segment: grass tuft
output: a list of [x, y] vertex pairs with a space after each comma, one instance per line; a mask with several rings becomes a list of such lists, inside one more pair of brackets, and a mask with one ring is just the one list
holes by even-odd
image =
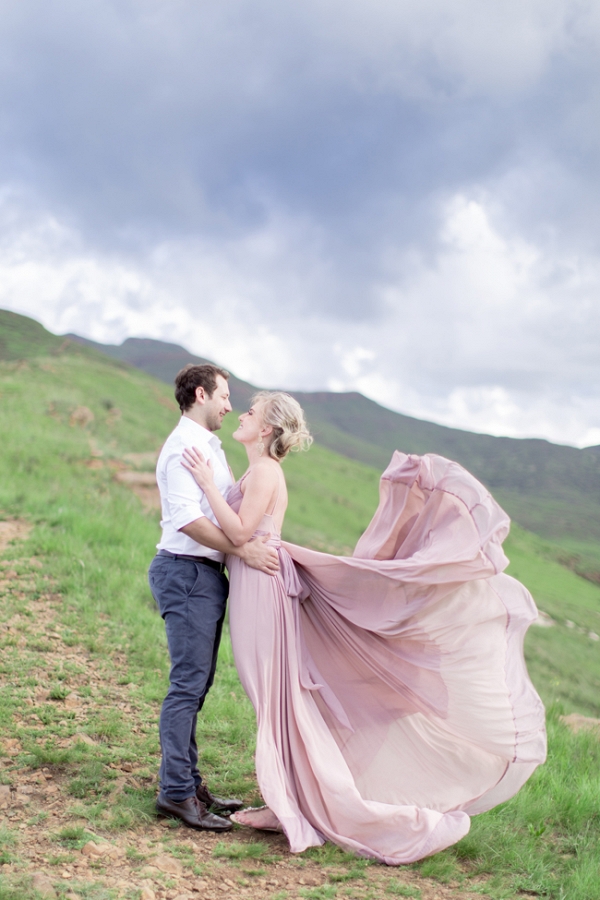
[[335, 886], [328, 884], [309, 889], [301, 888], [299, 892], [302, 897], [307, 898], [307, 900], [334, 900], [337, 896], [337, 889]]
[[268, 844], [261, 841], [249, 843], [243, 843], [234, 841], [230, 843], [218, 842], [213, 851], [213, 856], [218, 858], [233, 859], [255, 859], [265, 863], [269, 863], [279, 860], [279, 856], [270, 852], [270, 848]]
[[413, 886], [390, 880], [385, 888], [386, 892], [394, 896], [409, 898], [414, 898], [414, 900], [420, 900], [422, 894], [421, 890]]

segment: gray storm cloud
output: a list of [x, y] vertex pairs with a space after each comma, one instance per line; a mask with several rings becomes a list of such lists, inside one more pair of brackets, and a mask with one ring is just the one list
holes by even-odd
[[162, 1], [25, 2], [1, 6], [2, 96], [0, 226], [1, 305], [37, 316], [49, 327], [111, 341], [137, 334], [178, 341], [260, 383], [302, 388], [356, 388], [402, 411], [469, 428], [514, 434], [538, 434], [576, 443], [600, 443], [599, 270], [598, 84], [600, 13], [595, 4], [569, 0], [446, 3], [323, 0], [302, 3]]

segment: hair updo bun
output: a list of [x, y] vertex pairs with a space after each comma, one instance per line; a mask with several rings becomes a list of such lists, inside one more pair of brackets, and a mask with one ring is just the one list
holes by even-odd
[[276, 392], [260, 391], [252, 398], [252, 405], [260, 405], [260, 416], [264, 424], [273, 427], [273, 438], [268, 449], [269, 455], [276, 460], [282, 460], [290, 451], [307, 450], [313, 440], [307, 428], [303, 410], [298, 402], [286, 392]]

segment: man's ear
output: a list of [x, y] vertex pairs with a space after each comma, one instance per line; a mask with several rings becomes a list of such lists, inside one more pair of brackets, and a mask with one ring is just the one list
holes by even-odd
[[195, 392], [196, 400], [200, 405], [204, 405], [206, 399], [206, 395], [205, 390], [203, 386], [198, 386]]

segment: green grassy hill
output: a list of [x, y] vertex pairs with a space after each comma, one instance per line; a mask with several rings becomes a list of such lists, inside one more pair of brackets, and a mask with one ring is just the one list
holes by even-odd
[[[488, 486], [516, 522], [526, 529], [556, 543], [555, 555], [585, 577], [600, 583], [600, 447], [581, 449], [553, 444], [545, 440], [513, 439], [473, 433], [438, 425], [393, 412], [357, 393], [294, 392], [306, 411], [309, 422], [318, 442], [342, 455], [382, 470], [395, 449], [418, 454], [433, 452], [458, 461]], [[99, 344], [71, 335], [72, 339], [141, 369], [170, 384], [178, 370], [187, 362], [206, 362], [177, 345], [146, 339], [128, 339], [121, 346]], [[255, 388], [232, 375], [231, 388], [233, 403], [237, 408], [244, 409]]]
[[[170, 388], [145, 373], [73, 342], [49, 335], [39, 324], [15, 316], [17, 326], [4, 345], [0, 403], [5, 439], [1, 456], [5, 467], [0, 496], [0, 508], [5, 515], [45, 515], [50, 503], [57, 521], [68, 514], [63, 494], [77, 494], [76, 484], [85, 482], [85, 496], [102, 496], [102, 491], [116, 492], [128, 506], [138, 504], [125, 487], [113, 482], [113, 472], [127, 465], [128, 454], [149, 454], [150, 461], [179, 416]], [[514, 526], [506, 547], [511, 563], [510, 571], [528, 585], [540, 607], [557, 622], [551, 629], [532, 628], [527, 642], [533, 675], [546, 702], [563, 699], [572, 710], [600, 716], [600, 649], [587, 634], [600, 633], [600, 587], [583, 580], [557, 560], [557, 546]], [[293, 454], [285, 463], [290, 499], [284, 534], [288, 540], [339, 553], [350, 553], [377, 506], [379, 470], [315, 444], [308, 454]], [[226, 419], [221, 435], [234, 472], [241, 475], [245, 466], [244, 450], [229, 437], [237, 425], [234, 413]], [[142, 516], [145, 539], [136, 549], [142, 574], [159, 534], [156, 517]], [[23, 492], [23, 479], [35, 485], [43, 472], [41, 489]], [[87, 468], [102, 461], [100, 470]]]
[[[147, 588], [146, 572], [159, 532], [157, 519], [116, 476], [134, 463], [145, 468], [178, 418], [170, 387], [142, 372], [30, 325], [27, 332], [5, 330], [0, 373], [0, 519], [21, 518], [34, 525], [24, 555], [17, 547], [1, 565], [13, 567], [17, 575], [36, 564], [19, 591], [5, 594], [1, 613], [3, 658], [0, 664], [0, 744], [12, 747], [0, 779], [37, 778], [36, 771], [53, 773], [66, 798], [64, 819], [23, 818], [23, 826], [38, 829], [36, 840], [76, 847], [88, 839], [82, 822], [97, 833], [134, 835], [141, 827], [153, 834], [150, 821], [158, 743], [154, 723], [165, 684], [167, 664], [163, 629]], [[471, 834], [453, 849], [415, 866], [412, 872], [501, 898], [524, 892], [550, 898], [600, 899], [597, 871], [600, 852], [598, 762], [600, 751], [596, 736], [572, 737], [558, 721], [558, 711], [600, 715], [600, 588], [556, 562], [554, 546], [516, 526], [506, 544], [511, 572], [527, 585], [554, 625], [530, 628], [526, 648], [530, 672], [551, 713], [551, 758], [514, 801], [474, 820]], [[284, 463], [291, 493], [285, 536], [292, 540], [342, 552], [352, 547], [376, 507], [379, 470], [317, 445], [306, 454], [292, 456]], [[217, 681], [206, 706], [202, 726], [203, 763], [214, 783], [252, 799], [252, 714], [242, 696], [225, 642]], [[318, 896], [342, 899], [345, 880], [363, 878], [354, 861], [326, 850], [307, 858], [320, 864], [329, 879]], [[230, 439], [235, 420], [230, 415], [223, 430], [224, 446], [237, 475], [244, 469], [243, 449]], [[18, 832], [0, 829], [1, 857], [19, 870]], [[393, 872], [374, 898], [393, 893], [417, 897], [421, 887], [401, 888]], [[1, 900], [34, 898], [21, 887], [4, 891], [1, 875]], [[44, 851], [45, 865], [69, 866], [68, 855]], [[79, 694], [85, 710], [64, 708], [69, 691]], [[45, 624], [43, 603], [54, 604], [57, 625]], [[149, 851], [138, 843], [131, 851], [129, 866]], [[277, 860], [259, 847], [255, 852], [267, 868]], [[95, 682], [90, 674], [103, 664], [103, 681]], [[59, 639], [64, 645], [64, 659], [52, 649]], [[139, 773], [123, 787], [133, 764]], [[181, 844], [180, 859], [189, 861], [191, 855]], [[112, 692], [102, 693], [114, 670]], [[48, 701], [39, 700], [42, 688], [50, 691]], [[90, 891], [84, 896], [122, 896]]]

